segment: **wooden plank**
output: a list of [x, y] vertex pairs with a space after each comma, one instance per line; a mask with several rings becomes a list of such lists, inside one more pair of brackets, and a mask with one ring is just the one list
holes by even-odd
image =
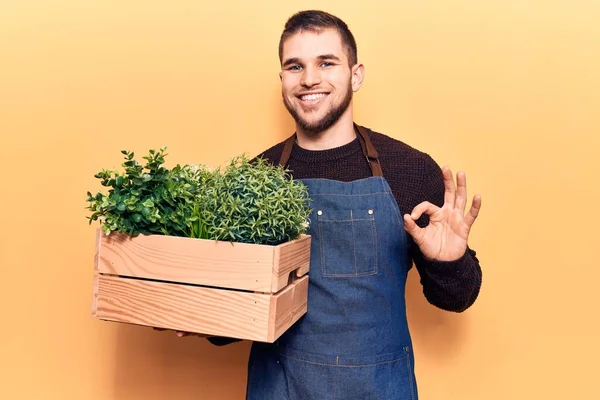
[[308, 276], [304, 276], [291, 284], [280, 294], [272, 297], [271, 302], [271, 318], [269, 328], [268, 341], [273, 342], [286, 331], [304, 315], [307, 311], [307, 301], [309, 278]]
[[94, 268], [97, 272], [99, 269], [99, 259], [101, 246], [102, 238], [103, 235], [101, 229], [96, 229], [95, 253], [94, 260]]
[[97, 285], [93, 315], [98, 318], [104, 320], [220, 336], [261, 341], [267, 341], [271, 302], [270, 295], [159, 282], [102, 275], [97, 274]]
[[140, 235], [135, 237], [113, 232], [108, 236], [101, 232], [97, 245], [96, 268], [99, 272], [125, 276], [230, 288], [261, 292], [272, 292], [273, 263], [276, 246], [249, 244], [159, 235]]
[[92, 308], [92, 315], [96, 315], [97, 309], [97, 301], [99, 282], [99, 274], [94, 274], [93, 279], [93, 287]]
[[277, 292], [286, 286], [289, 282], [289, 277], [291, 272], [296, 271], [296, 276], [299, 277], [306, 274], [309, 270], [310, 262], [310, 253], [311, 237], [308, 235], [302, 235], [297, 240], [291, 241], [275, 247], [273, 265], [274, 263], [271, 291]]
[[273, 342], [302, 316], [306, 313], [307, 307], [308, 276], [302, 277], [278, 293], [273, 295], [159, 282], [95, 274], [94, 279], [94, 298], [92, 304], [92, 315], [97, 318], [103, 320], [212, 335], [267, 342]]

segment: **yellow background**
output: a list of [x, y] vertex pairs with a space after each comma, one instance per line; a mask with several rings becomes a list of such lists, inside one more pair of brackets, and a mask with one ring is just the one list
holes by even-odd
[[[100, 188], [93, 175], [103, 168], [121, 167], [121, 149], [134, 149], [139, 158], [152, 148], [168, 145], [168, 163], [222, 164], [242, 151], [254, 155], [292, 133], [293, 123], [280, 102], [277, 44], [284, 23], [300, 2], [178, 1], [3, 0], [0, 5], [0, 319], [0, 399], [120, 400], [147, 399], [243, 399], [248, 342], [217, 349], [198, 337], [180, 339], [171, 334], [94, 320], [90, 315], [95, 227], [87, 225], [86, 191]], [[469, 311], [457, 315], [436, 310], [423, 299], [414, 270], [408, 286], [408, 310], [416, 347], [416, 369], [422, 399], [492, 400], [497, 399], [599, 399], [598, 241], [600, 94], [600, 3], [582, 0], [396, 1], [305, 1], [302, 8], [321, 7], [346, 19], [357, 38], [360, 59], [366, 66], [366, 82], [355, 98], [356, 121], [426, 151], [439, 162], [467, 172], [469, 194], [482, 193], [483, 207], [470, 239], [483, 264], [484, 282], [480, 298]]]

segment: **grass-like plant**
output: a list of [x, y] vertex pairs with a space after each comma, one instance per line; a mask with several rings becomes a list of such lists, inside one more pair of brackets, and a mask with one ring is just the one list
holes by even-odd
[[308, 190], [302, 182], [293, 180], [288, 170], [260, 158], [250, 161], [243, 155], [233, 158], [224, 169], [219, 168], [211, 169], [203, 165], [177, 165], [171, 169], [164, 168], [166, 152], [164, 147], [159, 150], [149, 150], [144, 166], [134, 159], [134, 153], [123, 150], [125, 160], [122, 164], [124, 172], [104, 169], [95, 175], [108, 190], [106, 194], [98, 192], [95, 196], [88, 192], [89, 223], [100, 221], [103, 231], [107, 235], [114, 231], [134, 236], [141, 234], [157, 234], [248, 243], [276, 245], [296, 238], [306, 232], [310, 212]]

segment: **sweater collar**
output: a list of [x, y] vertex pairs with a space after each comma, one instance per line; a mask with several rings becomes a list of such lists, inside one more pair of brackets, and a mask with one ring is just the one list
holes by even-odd
[[290, 157], [303, 162], [312, 162], [316, 163], [320, 162], [337, 161], [356, 154], [363, 152], [358, 138], [357, 136], [353, 141], [341, 146], [324, 150], [309, 150], [302, 148], [296, 143], [293, 148]]

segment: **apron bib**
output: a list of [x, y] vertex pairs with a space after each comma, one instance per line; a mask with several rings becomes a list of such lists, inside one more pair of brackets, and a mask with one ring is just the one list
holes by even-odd
[[[401, 215], [388, 183], [383, 177], [377, 154], [365, 130], [355, 125], [364, 155], [369, 163], [373, 176], [351, 182], [344, 182], [325, 179], [303, 179], [309, 190], [312, 210], [308, 232], [312, 236], [307, 313], [273, 344], [254, 342], [250, 354], [246, 400], [327, 400], [332, 399], [355, 400], [418, 400], [411, 336], [408, 329], [405, 306], [405, 283], [411, 261], [406, 248], [406, 235]], [[286, 141], [280, 164], [286, 166], [294, 143], [295, 134]]]

